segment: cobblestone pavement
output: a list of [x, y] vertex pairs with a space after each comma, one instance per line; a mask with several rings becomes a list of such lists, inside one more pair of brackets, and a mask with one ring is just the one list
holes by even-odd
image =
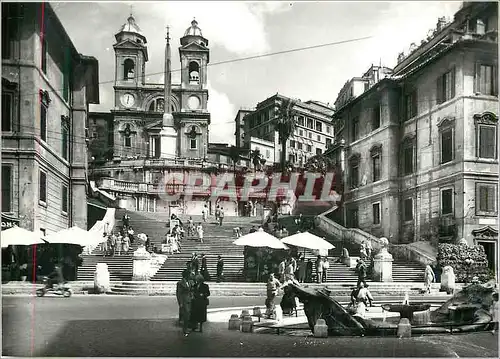
[[[320, 339], [287, 335], [251, 334], [227, 331], [227, 323], [206, 323], [203, 333], [192, 333], [187, 337], [183, 336], [180, 328], [176, 326], [177, 305], [174, 297], [108, 297], [76, 296], [69, 299], [57, 297], [36, 298], [30, 297], [3, 297], [3, 351], [2, 355], [21, 356], [246, 356], [286, 356], [313, 357], [318, 356], [427, 357], [496, 357], [498, 353], [498, 336], [487, 333], [414, 337], [410, 339], [341, 337]], [[263, 303], [263, 298], [247, 297], [212, 297], [211, 307], [251, 306]]]

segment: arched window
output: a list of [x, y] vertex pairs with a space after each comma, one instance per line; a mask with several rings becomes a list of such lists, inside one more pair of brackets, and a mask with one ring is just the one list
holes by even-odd
[[199, 84], [199, 67], [198, 63], [193, 61], [189, 63], [189, 83], [192, 84]]
[[[164, 112], [164, 99], [162, 98], [158, 98], [154, 100], [149, 104], [148, 109], [149, 112]], [[175, 112], [175, 109], [173, 104], [171, 104], [171, 112]]]
[[134, 79], [135, 75], [135, 66], [134, 61], [130, 59], [126, 59], [124, 62], [124, 80], [129, 80]]

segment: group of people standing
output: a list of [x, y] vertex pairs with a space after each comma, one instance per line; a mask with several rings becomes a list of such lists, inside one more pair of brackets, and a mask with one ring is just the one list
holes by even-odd
[[[221, 227], [223, 222], [224, 216], [224, 210], [222, 206], [218, 205], [217, 204], [215, 211], [215, 218], [217, 222]], [[202, 217], [204, 222], [207, 222], [208, 220], [209, 213], [210, 211], [207, 204], [205, 204], [202, 210]]]
[[116, 235], [113, 233], [108, 233], [108, 225], [107, 223], [104, 235], [107, 237], [107, 240], [101, 243], [101, 249], [103, 252], [103, 256], [109, 256], [120, 255], [123, 253], [128, 254], [132, 243], [134, 243], [134, 231], [130, 223], [130, 218], [126, 211], [122, 219], [122, 227], [118, 235]]
[[189, 336], [189, 330], [203, 332], [203, 325], [207, 320], [207, 308], [209, 304], [209, 299], [210, 293], [209, 286], [204, 282], [205, 280], [201, 274], [193, 275], [192, 271], [188, 269], [185, 269], [182, 274], [182, 279], [177, 283], [176, 292], [176, 296], [179, 308], [179, 315], [178, 322], [180, 326], [182, 322], [183, 332], [185, 336]]

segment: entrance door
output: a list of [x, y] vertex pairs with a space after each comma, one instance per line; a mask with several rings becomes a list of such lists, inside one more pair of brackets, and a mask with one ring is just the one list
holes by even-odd
[[496, 272], [495, 264], [496, 260], [496, 244], [495, 242], [485, 241], [477, 241], [478, 244], [483, 246], [485, 251], [486, 257], [487, 255], [488, 265], [489, 269], [495, 272]]

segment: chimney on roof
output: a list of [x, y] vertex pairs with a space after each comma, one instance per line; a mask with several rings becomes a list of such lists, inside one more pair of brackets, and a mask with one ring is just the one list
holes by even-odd
[[446, 27], [447, 20], [446, 22], [446, 17], [443, 16], [443, 17], [438, 18], [438, 21], [436, 26], [436, 30], [439, 32], [444, 29], [445, 25]]

